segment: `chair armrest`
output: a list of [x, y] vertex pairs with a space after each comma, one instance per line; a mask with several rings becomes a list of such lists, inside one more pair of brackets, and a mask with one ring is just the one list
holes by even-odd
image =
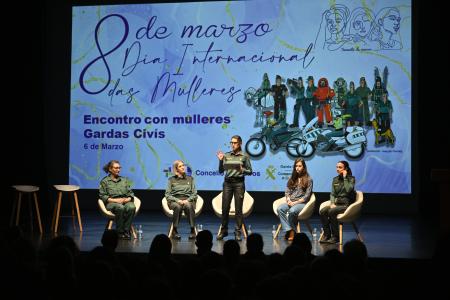
[[319, 212], [320, 212], [326, 207], [331, 205], [331, 201], [329, 200], [322, 202], [319, 208]]
[[278, 217], [278, 212], [277, 210], [280, 205], [284, 203], [285, 203], [285, 197], [283, 197], [278, 199], [273, 202], [273, 210], [276, 216], [277, 215]]

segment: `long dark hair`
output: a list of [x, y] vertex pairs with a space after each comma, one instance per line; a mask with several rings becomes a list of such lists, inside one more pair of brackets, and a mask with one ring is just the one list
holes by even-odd
[[337, 163], [340, 163], [344, 165], [345, 169], [346, 171], [347, 169], [347, 175], [348, 175], [352, 176], [352, 172], [348, 162], [343, 160], [344, 161], [340, 161]]
[[103, 168], [103, 169], [105, 172], [106, 173], [110, 173], [109, 170], [114, 163], [115, 165], [115, 163], [119, 164], [121, 163], [117, 160], [112, 160], [108, 162]]
[[[305, 190], [308, 186], [310, 183], [310, 177], [308, 173], [306, 164], [303, 158], [297, 158], [294, 163], [292, 172], [291, 176], [288, 181], [287, 186], [290, 189], [294, 189], [298, 184], [298, 180], [300, 177], [300, 187]], [[303, 167], [303, 168], [299, 175], [299, 173], [297, 173], [295, 167], [298, 162], [301, 162]]]

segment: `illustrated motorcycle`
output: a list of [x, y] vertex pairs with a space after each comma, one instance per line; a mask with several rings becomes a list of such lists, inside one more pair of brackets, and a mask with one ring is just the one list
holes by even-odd
[[250, 136], [245, 146], [246, 153], [252, 157], [258, 157], [264, 154], [266, 150], [266, 142], [272, 151], [275, 151], [283, 147], [286, 147], [286, 151], [293, 157], [297, 157], [299, 156], [297, 148], [301, 140], [296, 137], [302, 134], [299, 128], [289, 128], [286, 126], [277, 125], [275, 120], [271, 118], [273, 111], [265, 111], [264, 115], [266, 119], [266, 124], [262, 127], [261, 131]]
[[298, 156], [305, 157], [310, 157], [317, 151], [322, 153], [335, 152], [343, 152], [348, 158], [355, 159], [364, 154], [365, 148], [367, 143], [367, 139], [363, 128], [358, 126], [350, 126], [344, 129], [334, 130], [336, 129], [322, 128], [317, 126], [318, 117], [315, 117], [302, 129], [301, 134], [297, 137], [300, 141], [291, 141], [297, 144], [297, 148], [296, 148]]

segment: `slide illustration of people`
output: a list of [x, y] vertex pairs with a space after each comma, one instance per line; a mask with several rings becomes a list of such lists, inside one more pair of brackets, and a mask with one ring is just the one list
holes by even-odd
[[399, 50], [403, 48], [402, 42], [398, 34], [400, 29], [401, 21], [401, 17], [400, 10], [396, 7], [385, 7], [379, 10], [376, 15], [369, 7], [356, 7], [351, 13], [347, 6], [340, 4], [335, 4], [323, 12], [321, 22], [316, 36], [315, 47], [324, 49], [330, 51], [335, 51], [340, 49], [345, 51], [384, 50]]

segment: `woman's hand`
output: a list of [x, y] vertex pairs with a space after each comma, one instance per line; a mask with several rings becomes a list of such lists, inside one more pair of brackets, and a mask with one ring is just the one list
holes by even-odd
[[218, 156], [216, 157], [220, 160], [223, 160], [224, 154], [223, 152], [219, 150], [216, 155]]

